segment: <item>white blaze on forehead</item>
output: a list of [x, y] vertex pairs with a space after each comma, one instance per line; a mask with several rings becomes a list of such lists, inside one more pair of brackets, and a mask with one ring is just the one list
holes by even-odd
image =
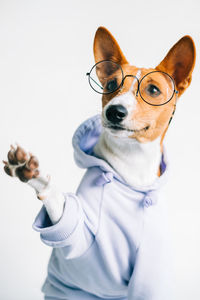
[[138, 79], [139, 81], [141, 74], [141, 70], [138, 70], [137, 74], [136, 75], [136, 76], [133, 81], [130, 90], [129, 88], [129, 92], [133, 92], [133, 90], [134, 86]]
[[129, 90], [129, 91], [121, 95], [114, 97], [104, 108], [104, 118], [106, 119], [105, 113], [107, 109], [110, 105], [120, 105], [124, 106], [127, 110], [128, 111], [128, 115], [124, 122], [123, 123], [129, 120], [132, 113], [136, 106], [137, 102], [137, 100], [133, 94], [133, 92], [134, 86], [137, 81], [137, 79], [139, 80], [141, 76], [141, 70], [138, 70], [137, 74], [134, 76], [137, 76], [133, 78], [133, 81]]

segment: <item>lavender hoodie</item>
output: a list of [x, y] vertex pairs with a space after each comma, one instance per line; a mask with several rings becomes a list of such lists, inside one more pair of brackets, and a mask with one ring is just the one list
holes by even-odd
[[164, 201], [159, 198], [159, 190], [165, 180], [167, 169], [165, 161], [163, 156], [161, 164], [162, 175], [155, 181], [153, 185], [140, 188], [128, 185], [112, 168], [108, 163], [94, 155], [93, 148], [97, 142], [102, 129], [100, 116], [98, 115], [86, 121], [78, 128], [73, 137], [74, 157], [78, 166], [87, 170], [75, 194], [68, 193], [64, 194], [66, 200], [63, 214], [59, 222], [53, 226], [43, 205], [33, 225], [34, 230], [39, 231], [43, 242], [53, 248], [48, 267], [48, 275], [42, 289], [45, 295], [45, 299], [52, 300], [62, 299], [73, 300], [95, 300], [99, 299], [132, 300], [171, 300], [170, 291], [170, 257], [168, 248], [169, 244], [165, 215]]

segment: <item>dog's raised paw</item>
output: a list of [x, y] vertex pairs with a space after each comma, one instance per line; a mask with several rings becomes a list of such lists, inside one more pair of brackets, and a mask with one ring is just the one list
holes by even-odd
[[18, 177], [21, 181], [26, 182], [31, 179], [39, 176], [39, 169], [38, 171], [39, 164], [38, 159], [33, 155], [29, 152], [26, 152], [21, 146], [17, 145], [15, 148], [12, 144], [7, 156], [8, 160], [9, 161], [4, 161], [2, 162], [6, 165], [4, 167], [4, 171], [10, 176], [14, 177], [14, 176]]

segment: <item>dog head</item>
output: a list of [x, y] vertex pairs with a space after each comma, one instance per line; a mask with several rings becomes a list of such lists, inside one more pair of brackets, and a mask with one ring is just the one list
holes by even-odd
[[119, 138], [124, 137], [131, 139], [135, 139], [140, 142], [145, 143], [154, 140], [159, 137], [163, 138], [167, 130], [170, 120], [175, 109], [177, 99], [187, 88], [190, 84], [196, 56], [194, 42], [190, 36], [185, 36], [178, 41], [170, 50], [166, 56], [156, 68], [140, 68], [130, 65], [121, 50], [117, 42], [110, 32], [105, 27], [99, 27], [96, 33], [94, 41], [94, 55], [96, 64], [95, 71], [103, 90], [102, 103], [102, 115], [103, 125], [109, 133]]

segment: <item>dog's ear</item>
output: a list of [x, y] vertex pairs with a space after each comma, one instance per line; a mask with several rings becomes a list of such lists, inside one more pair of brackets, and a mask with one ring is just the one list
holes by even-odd
[[192, 77], [192, 72], [195, 64], [196, 52], [194, 43], [191, 37], [189, 36], [185, 36], [179, 40], [170, 50], [164, 59], [156, 68], [158, 70], [163, 71], [171, 75], [174, 80], [176, 85], [176, 89], [178, 90], [180, 96], [190, 84]]
[[94, 53], [95, 61], [96, 63], [103, 60], [111, 60], [121, 65], [123, 64], [127, 64], [128, 63], [119, 46], [117, 42], [110, 32], [105, 28], [103, 27], [99, 27], [96, 32], [94, 40]]

